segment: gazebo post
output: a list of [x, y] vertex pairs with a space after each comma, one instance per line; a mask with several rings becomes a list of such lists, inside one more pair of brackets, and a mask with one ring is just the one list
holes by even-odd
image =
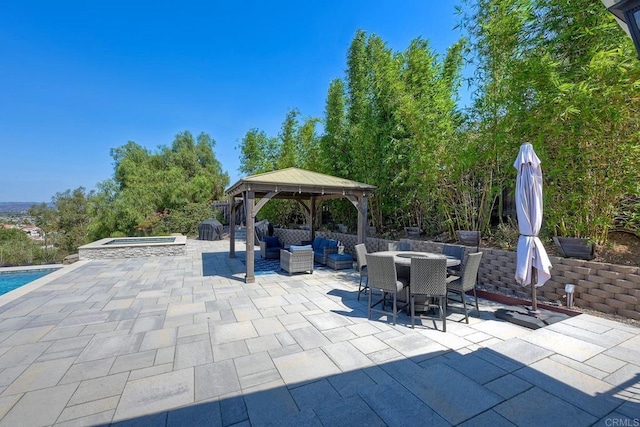
[[246, 270], [245, 283], [255, 283], [254, 266], [254, 249], [255, 245], [254, 232], [255, 221], [254, 202], [254, 191], [247, 191], [245, 199], [246, 227]]
[[310, 201], [310, 225], [309, 223], [310, 229], [310, 239], [313, 243], [315, 236], [315, 223], [316, 201], [316, 197], [311, 196]]
[[235, 251], [235, 225], [236, 215], [235, 196], [231, 195], [229, 201], [230, 206], [229, 227], [230, 247], [229, 254], [229, 258], [236, 258]]
[[367, 197], [363, 192], [363, 195], [359, 198], [359, 202], [357, 207], [358, 213], [358, 218], [357, 235], [358, 243], [365, 243], [366, 235], [367, 214], [368, 208], [368, 201]]

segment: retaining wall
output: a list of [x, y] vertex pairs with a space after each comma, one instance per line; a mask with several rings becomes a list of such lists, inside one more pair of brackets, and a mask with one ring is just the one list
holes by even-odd
[[[640, 267], [635, 267], [557, 257], [549, 257], [553, 266], [551, 279], [538, 289], [539, 301], [564, 302], [564, 286], [570, 283], [575, 285], [574, 302], [576, 306], [640, 320]], [[478, 278], [479, 284], [487, 290], [526, 299], [530, 297], [530, 287], [525, 288], [515, 282], [516, 253], [497, 249], [481, 248], [483, 255]], [[275, 229], [275, 234], [286, 244], [299, 244], [303, 240], [309, 240], [311, 233], [307, 230]], [[341, 241], [345, 248], [346, 253], [355, 254], [354, 248], [357, 243], [357, 236], [350, 234], [317, 231], [315, 235]], [[411, 243], [412, 251], [442, 252], [443, 243], [428, 241], [403, 239]], [[387, 246], [392, 240], [373, 238], [366, 238], [366, 244], [368, 252], [387, 250]], [[466, 251], [472, 250], [469, 246]]]

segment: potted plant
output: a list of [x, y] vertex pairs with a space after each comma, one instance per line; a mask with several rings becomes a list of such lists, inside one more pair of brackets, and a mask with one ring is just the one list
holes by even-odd
[[587, 260], [592, 260], [595, 256], [595, 246], [588, 238], [560, 237], [554, 236], [553, 240], [561, 256], [568, 258], [575, 258]]

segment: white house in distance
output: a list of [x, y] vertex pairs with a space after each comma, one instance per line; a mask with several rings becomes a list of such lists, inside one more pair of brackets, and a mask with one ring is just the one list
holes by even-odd
[[6, 229], [18, 229], [26, 233], [31, 239], [36, 240], [42, 240], [44, 237], [44, 233], [37, 226], [31, 225], [24, 225], [6, 224], [2, 224], [1, 228]]

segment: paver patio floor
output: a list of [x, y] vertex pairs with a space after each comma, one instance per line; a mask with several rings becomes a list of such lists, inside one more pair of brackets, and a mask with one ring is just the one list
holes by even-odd
[[449, 315], [446, 333], [434, 329], [430, 320], [412, 330], [404, 313], [395, 327], [384, 317], [367, 318], [366, 297], [357, 302], [358, 274], [352, 270], [317, 269], [313, 274], [256, 276], [256, 284], [245, 284], [243, 262], [228, 257], [229, 241], [188, 241], [186, 256], [84, 261], [62, 275], [0, 307], [0, 426], [173, 425], [267, 426], [402, 425], [543, 425], [547, 426], [636, 425], [640, 422], [640, 328], [583, 314], [534, 332], [493, 318], [493, 311], [503, 306], [481, 300], [480, 315], [474, 312], [468, 325], [455, 307]]

